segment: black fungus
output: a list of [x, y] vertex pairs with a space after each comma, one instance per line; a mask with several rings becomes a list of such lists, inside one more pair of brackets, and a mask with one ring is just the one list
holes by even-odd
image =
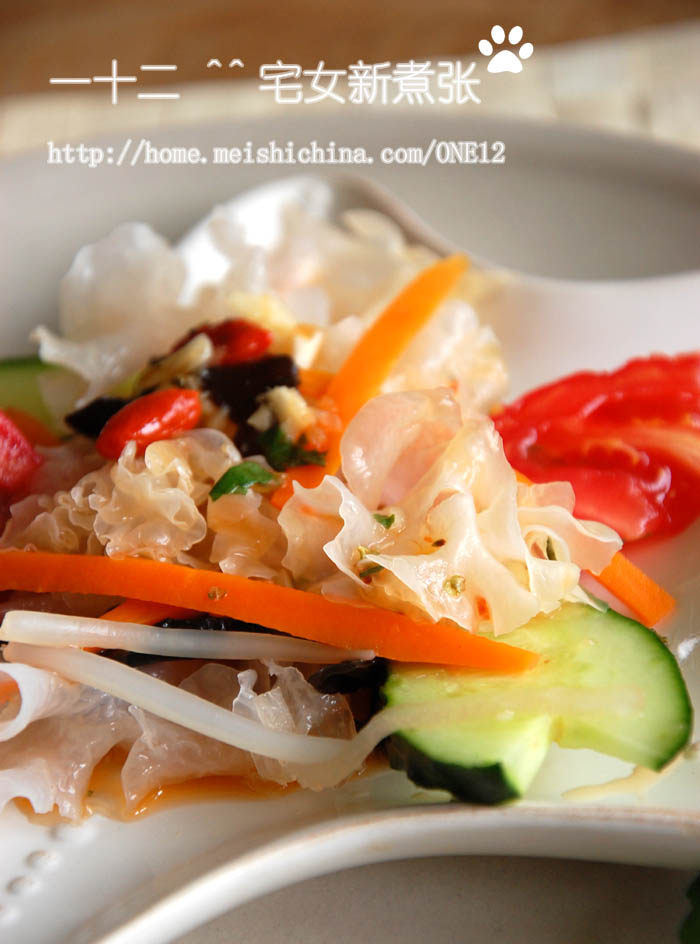
[[181, 657], [166, 656], [153, 654], [148, 654], [133, 652], [126, 652], [116, 660], [124, 663], [123, 664], [136, 668], [160, 662], [171, 661], [180, 661]]
[[[249, 632], [280, 635], [277, 631], [261, 625], [247, 622], [224, 616], [202, 613], [195, 617], [185, 618], [168, 617], [155, 624], [157, 627], [169, 629], [176, 628], [237, 632]], [[187, 657], [167, 656], [117, 650], [103, 650], [102, 654], [114, 659], [127, 665], [136, 668], [157, 662], [170, 661], [178, 661]]]
[[136, 668], [160, 662], [179, 661], [183, 661], [183, 657], [176, 657], [141, 653], [118, 649], [103, 649], [99, 651], [99, 655], [116, 662]]
[[96, 439], [109, 419], [123, 408], [131, 400], [120, 397], [98, 397], [84, 407], [69, 414], [65, 418], [65, 422], [78, 433], [91, 438]]
[[239, 423], [244, 422], [258, 407], [257, 399], [260, 395], [277, 386], [295, 387], [299, 385], [299, 377], [298, 368], [292, 358], [286, 355], [276, 355], [241, 364], [211, 366], [203, 370], [201, 376], [202, 384], [216, 404], [226, 406], [232, 421]]
[[201, 614], [195, 617], [184, 619], [173, 617], [166, 618], [156, 624], [159, 628], [179, 628], [237, 632], [248, 632], [272, 634], [278, 634], [277, 631], [259, 624], [245, 622], [234, 618], [210, 614]]
[[[168, 617], [155, 624], [157, 627], [169, 629], [176, 628], [204, 630], [250, 632], [280, 635], [276, 631], [258, 624], [250, 623], [224, 616], [202, 613], [195, 617], [185, 618]], [[162, 661], [177, 661], [184, 657], [167, 656], [134, 652], [113, 651], [107, 654], [132, 667], [139, 667]]]
[[351, 660], [323, 667], [311, 675], [307, 681], [322, 694], [348, 694], [363, 689], [377, 689], [385, 682], [388, 674], [387, 661], [382, 658], [375, 658], [371, 661]]
[[259, 431], [244, 421], [237, 428], [234, 437], [234, 443], [243, 457], [263, 454]]

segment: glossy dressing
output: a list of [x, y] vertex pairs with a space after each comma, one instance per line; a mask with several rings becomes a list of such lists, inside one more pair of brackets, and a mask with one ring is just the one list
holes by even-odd
[[[227, 776], [210, 776], [161, 787], [140, 800], [135, 807], [129, 807], [123, 792], [121, 782], [121, 770], [127, 753], [116, 747], [99, 762], [93, 773], [83, 806], [83, 817], [87, 818], [95, 814], [124, 822], [129, 822], [163, 810], [198, 802], [249, 800], [277, 797], [293, 792], [298, 788], [295, 783], [285, 787], [255, 778]], [[36, 814], [27, 800], [19, 799], [14, 802], [29, 821], [49, 826], [65, 821], [56, 810], [45, 814]]]

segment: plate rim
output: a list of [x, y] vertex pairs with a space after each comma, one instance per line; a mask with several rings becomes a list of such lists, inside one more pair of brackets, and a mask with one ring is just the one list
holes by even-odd
[[[508, 855], [688, 869], [700, 868], [700, 811], [679, 812], [662, 808], [608, 807], [598, 805], [571, 807], [548, 803], [489, 808], [447, 803], [435, 805], [356, 814], [320, 822], [292, 832], [207, 870], [143, 907], [142, 890], [135, 896], [136, 912], [125, 918], [130, 896], [124, 897], [85, 923], [71, 938], [71, 944], [132, 944], [136, 941], [165, 944], [244, 904], [270, 893], [331, 872], [402, 859], [452, 855], [475, 856]], [[641, 849], [656, 850], [655, 861], [637, 858]], [[596, 848], [597, 842], [615, 833], [616, 844]], [[569, 841], [586, 838], [586, 848], [568, 848]], [[118, 912], [119, 924], [109, 927], [110, 918]], [[533, 831], [540, 837], [535, 849], [531, 848]], [[341, 852], [345, 857], [341, 870], [335, 857]], [[666, 843], [671, 841], [674, 852], [669, 856]]]

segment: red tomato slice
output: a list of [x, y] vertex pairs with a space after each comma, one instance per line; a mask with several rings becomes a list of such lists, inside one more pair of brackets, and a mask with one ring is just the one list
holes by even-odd
[[641, 359], [634, 359], [614, 372], [579, 372], [531, 391], [507, 408], [510, 415], [520, 420], [531, 419], [551, 419], [557, 416], [575, 416], [582, 410], [589, 412], [599, 409], [611, 401], [623, 401], [631, 395], [663, 396], [665, 401], [668, 396], [684, 393], [696, 400], [700, 390], [700, 355], [694, 353], [671, 357], [656, 355]]
[[576, 515], [610, 524], [627, 541], [654, 534], [670, 534], [683, 529], [700, 514], [700, 353], [668, 357], [658, 355], [633, 361], [611, 373], [578, 373], [530, 392], [505, 409], [494, 419], [511, 465], [534, 481], [570, 480], [576, 492]]

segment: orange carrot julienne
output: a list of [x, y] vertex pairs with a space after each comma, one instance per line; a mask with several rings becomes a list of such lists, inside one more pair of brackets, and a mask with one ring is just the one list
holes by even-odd
[[17, 685], [14, 679], [7, 678], [6, 680], [0, 680], [0, 706], [11, 699], [13, 696], [17, 694], [19, 690]]
[[306, 400], [315, 400], [321, 397], [326, 391], [333, 376], [332, 372], [326, 370], [310, 368], [299, 368], [299, 375], [300, 382], [298, 390]]
[[128, 599], [103, 614], [101, 618], [120, 622], [153, 625], [167, 618], [177, 618], [186, 619], [196, 615], [197, 611], [189, 609], [176, 607], [166, 604], [134, 599]]
[[[457, 255], [436, 262], [419, 273], [389, 304], [362, 336], [327, 387], [325, 396], [341, 419], [343, 430], [365, 402], [377, 394], [399, 359], [415, 336], [428, 321], [438, 306], [451, 292], [469, 264], [465, 257]], [[334, 474], [340, 465], [340, 433], [332, 442], [326, 456], [325, 473]]]
[[144, 559], [115, 560], [105, 557], [8, 550], [0, 552], [0, 588], [53, 592], [112, 593], [117, 586], [136, 599], [220, 614], [270, 627], [291, 635], [345, 648], [374, 650], [377, 654], [398, 661], [458, 665], [509, 673], [518, 673], [537, 665], [538, 654], [468, 632], [449, 622], [432, 623], [415, 621], [402, 614], [371, 606], [363, 607], [264, 581]]
[[673, 610], [675, 603], [674, 598], [620, 552], [617, 552], [607, 567], [594, 578], [626, 605], [646, 627], [653, 627]]
[[294, 483], [295, 481], [308, 488], [312, 488], [318, 484], [320, 480], [318, 476], [319, 466], [299, 466], [288, 469], [285, 474], [283, 482], [271, 495], [270, 500], [274, 507], [281, 510], [288, 499], [292, 496]]
[[[197, 611], [141, 600], [127, 599], [103, 614], [100, 618], [120, 622], [153, 625], [167, 618], [178, 618], [185, 619], [195, 615]], [[101, 652], [100, 647], [86, 647], [86, 651], [95, 652]]]
[[389, 304], [362, 336], [328, 386], [326, 394], [334, 403], [345, 426], [366, 401], [376, 394], [413, 338], [428, 321], [438, 306], [451, 292], [467, 267], [467, 258], [457, 255], [436, 262], [419, 273]]
[[[377, 394], [399, 359], [415, 336], [428, 321], [440, 303], [449, 295], [468, 266], [467, 257], [456, 255], [438, 261], [421, 271], [387, 306], [362, 336], [338, 371], [330, 380], [319, 405], [338, 415], [341, 421], [335, 434], [330, 436], [324, 466], [316, 466], [313, 473], [306, 474], [306, 487], [313, 487], [321, 482], [325, 474], [335, 474], [340, 466], [340, 443], [344, 429], [360, 408], [370, 399]], [[285, 484], [274, 494], [273, 503], [279, 508], [292, 493], [292, 485]], [[289, 475], [289, 481], [300, 480], [294, 472]]]

